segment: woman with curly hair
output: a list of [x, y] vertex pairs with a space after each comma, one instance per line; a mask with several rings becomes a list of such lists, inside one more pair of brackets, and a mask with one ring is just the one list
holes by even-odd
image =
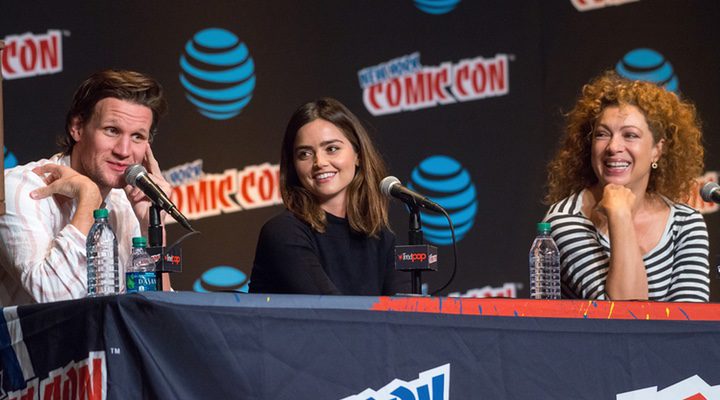
[[380, 193], [380, 181], [385, 175], [384, 163], [366, 131], [356, 116], [335, 99], [324, 98], [304, 104], [296, 110], [288, 123], [282, 145], [280, 164], [280, 191], [287, 210], [269, 221], [263, 227], [259, 237], [249, 291], [265, 293], [359, 295], [390, 295], [409, 291], [409, 277], [394, 270], [394, 253], [395, 237], [389, 229], [387, 210], [387, 198]]
[[627, 80], [612, 72], [607, 72], [583, 87], [580, 98], [567, 116], [566, 131], [559, 150], [548, 166], [548, 191], [546, 202], [551, 205], [544, 220], [552, 224], [552, 234], [560, 249], [562, 298], [675, 301], [709, 301], [708, 235], [705, 223], [700, 213], [686, 205], [695, 180], [703, 171], [702, 135], [694, 106], [662, 88], [648, 82]]

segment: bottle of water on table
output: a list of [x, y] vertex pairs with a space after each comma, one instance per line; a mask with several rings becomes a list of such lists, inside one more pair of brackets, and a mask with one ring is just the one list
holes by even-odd
[[108, 221], [109, 210], [105, 209], [96, 209], [93, 214], [95, 221], [88, 234], [86, 243], [88, 296], [92, 297], [105, 295], [118, 294], [120, 289], [119, 282], [118, 257], [118, 247], [116, 238]]
[[551, 227], [550, 223], [541, 222], [537, 224], [537, 235], [531, 247], [529, 254], [530, 286], [531, 299], [560, 299], [560, 267], [559, 250], [554, 240], [550, 235]]
[[157, 291], [157, 286], [155, 268], [155, 263], [150, 255], [146, 252], [147, 240], [145, 237], [134, 237], [132, 240], [132, 246], [133, 246], [130, 265], [126, 268], [126, 289], [127, 293], [132, 293], [150, 291]]

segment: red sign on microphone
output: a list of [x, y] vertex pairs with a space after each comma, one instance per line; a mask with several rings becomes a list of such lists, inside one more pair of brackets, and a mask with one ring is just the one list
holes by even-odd
[[436, 246], [426, 245], [405, 245], [403, 246], [395, 246], [394, 252], [395, 254], [395, 269], [401, 271], [426, 270], [436, 271], [438, 268], [437, 256], [438, 252]]

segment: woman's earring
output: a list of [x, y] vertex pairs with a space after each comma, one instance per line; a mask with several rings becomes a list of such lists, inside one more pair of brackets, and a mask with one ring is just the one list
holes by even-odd
[[658, 166], [657, 162], [652, 162], [651, 167], [653, 169], [657, 169], [658, 167]]

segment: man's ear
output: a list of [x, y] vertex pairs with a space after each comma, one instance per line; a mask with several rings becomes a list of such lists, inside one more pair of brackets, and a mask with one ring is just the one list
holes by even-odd
[[79, 116], [80, 115], [72, 117], [69, 127], [69, 130], [72, 137], [76, 142], [80, 141], [83, 122], [82, 118]]

